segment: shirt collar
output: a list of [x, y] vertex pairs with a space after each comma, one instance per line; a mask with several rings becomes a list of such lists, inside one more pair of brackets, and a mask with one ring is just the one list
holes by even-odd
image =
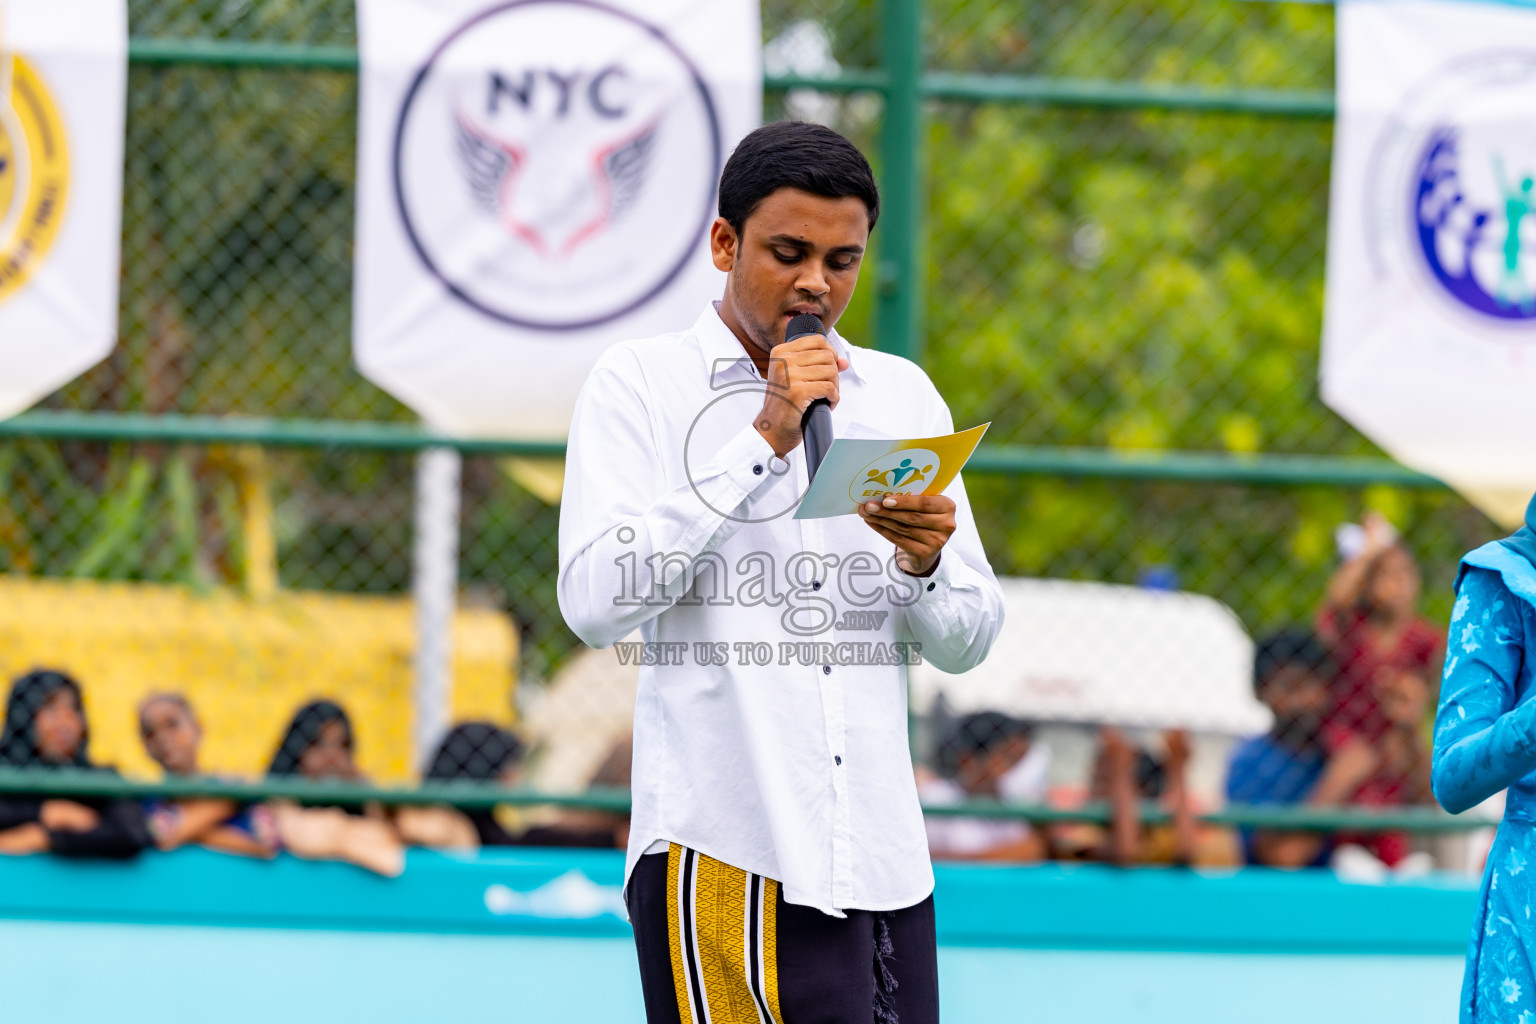
[[[723, 388], [740, 380], [757, 379], [755, 367], [740, 341], [719, 316], [717, 302], [710, 302], [705, 308], [691, 330], [698, 340], [712, 388]], [[838, 334], [834, 327], [827, 336], [829, 342], [838, 354], [849, 361], [850, 368], [845, 372], [861, 382], [865, 380], [858, 370], [857, 350]]]

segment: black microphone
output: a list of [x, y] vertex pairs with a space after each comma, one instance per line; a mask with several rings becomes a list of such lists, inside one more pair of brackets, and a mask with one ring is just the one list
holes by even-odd
[[[819, 397], [811, 403], [803, 414], [801, 428], [806, 453], [808, 482], [813, 479], [823, 459], [833, 440], [833, 433], [829, 400]], [[806, 336], [825, 336], [825, 329], [820, 319], [813, 314], [800, 314], [791, 319], [786, 328], [785, 343]]]

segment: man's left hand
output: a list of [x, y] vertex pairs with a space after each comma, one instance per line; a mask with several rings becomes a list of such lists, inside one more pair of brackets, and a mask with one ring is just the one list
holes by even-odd
[[879, 502], [871, 501], [861, 504], [859, 512], [861, 518], [880, 535], [897, 546], [897, 566], [909, 575], [924, 576], [931, 572], [937, 563], [942, 549], [955, 530], [955, 502], [944, 495], [892, 494]]

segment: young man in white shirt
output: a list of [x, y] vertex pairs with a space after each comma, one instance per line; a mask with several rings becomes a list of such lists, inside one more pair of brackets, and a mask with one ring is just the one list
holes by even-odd
[[[862, 154], [836, 131], [789, 121], [762, 127], [742, 140], [724, 168], [711, 242], [714, 264], [727, 274], [725, 294], [684, 331], [613, 346], [590, 373], [573, 415], [561, 512], [559, 598], [565, 619], [581, 639], [601, 648], [640, 632], [631, 829], [625, 882], [650, 1022], [935, 1022], [938, 1010], [931, 870], [908, 746], [906, 671], [919, 656], [955, 673], [984, 659], [1002, 624], [1002, 600], [958, 477], [943, 495], [892, 495], [849, 516], [796, 521], [792, 513], [808, 485], [800, 423], [812, 400], [830, 400], [835, 436], [924, 438], [954, 431], [948, 409], [921, 368], [898, 357], [849, 345], [832, 329], [851, 299], [880, 204], [874, 178]], [[806, 312], [820, 317], [828, 333], [783, 342], [789, 320]]]

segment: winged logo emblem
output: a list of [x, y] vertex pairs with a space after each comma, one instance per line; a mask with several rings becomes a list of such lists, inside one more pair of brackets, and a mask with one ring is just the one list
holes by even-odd
[[558, 134], [534, 142], [511, 138], [460, 113], [456, 118], [458, 155], [465, 180], [477, 208], [496, 218], [508, 233], [525, 242], [546, 259], [564, 259], [632, 210], [644, 187], [659, 134], [659, 116], [614, 137], [572, 145]]

